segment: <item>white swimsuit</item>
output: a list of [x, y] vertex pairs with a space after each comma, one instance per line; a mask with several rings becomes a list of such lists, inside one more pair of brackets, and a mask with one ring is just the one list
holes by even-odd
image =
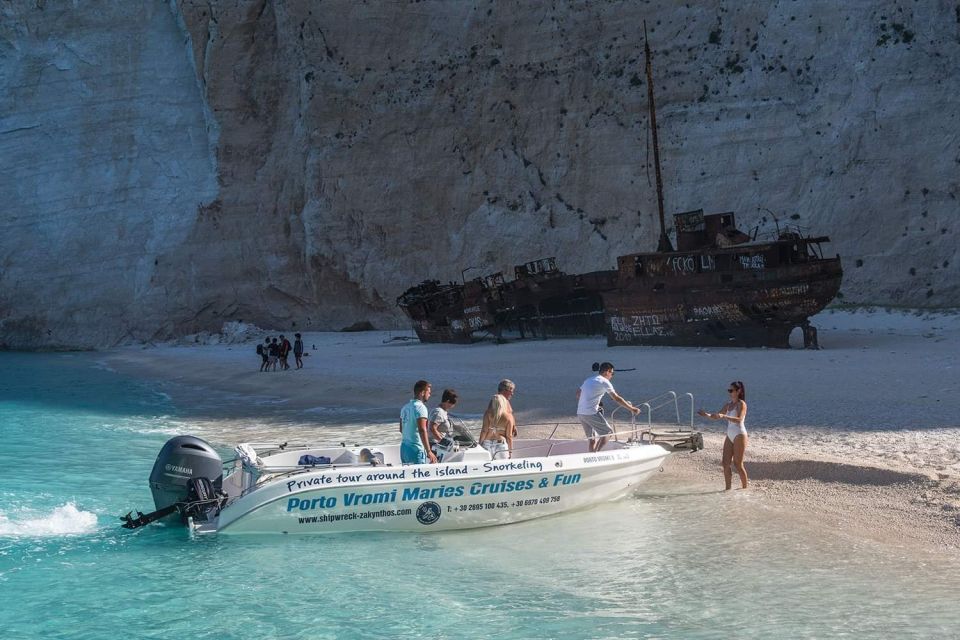
[[[740, 420], [732, 420], [728, 419], [727, 433], [727, 437], [733, 444], [738, 435], [742, 435], [747, 436], [747, 432], [745, 428], [744, 421]], [[738, 403], [724, 414], [726, 415], [731, 415], [732, 411], [739, 408], [739, 403]]]

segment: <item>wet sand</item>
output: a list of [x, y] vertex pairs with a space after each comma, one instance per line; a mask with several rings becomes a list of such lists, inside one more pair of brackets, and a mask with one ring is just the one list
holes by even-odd
[[[637, 403], [669, 390], [695, 395], [695, 406], [715, 410], [725, 401], [727, 383], [741, 379], [747, 388], [749, 445], [746, 458], [751, 488], [765, 507], [806, 514], [812, 523], [854, 540], [865, 539], [901, 547], [960, 548], [960, 380], [954, 355], [960, 351], [960, 317], [879, 311], [837, 312], [817, 316], [822, 350], [651, 348], [607, 348], [602, 338], [427, 346], [411, 339], [412, 332], [305, 333], [305, 369], [260, 373], [254, 341], [212, 344], [207, 335], [176, 345], [126, 347], [103, 353], [103, 363], [126, 374], [171, 384], [171, 393], [222, 393], [234, 398], [229, 411], [212, 410], [219, 415], [187, 415], [185, 419], [234, 421], [245, 426], [235, 433], [268, 437], [293, 415], [297, 424], [355, 425], [366, 421], [364, 432], [394, 438], [396, 414], [419, 377], [432, 381], [435, 405], [444, 387], [456, 387], [462, 399], [454, 413], [475, 423], [500, 378], [510, 378], [518, 385], [514, 405], [521, 424], [575, 421], [575, 392], [595, 361], [610, 360], [619, 369], [612, 381], [620, 394]], [[673, 456], [663, 471], [679, 484], [723, 489], [719, 463], [723, 437], [719, 423], [697, 419], [694, 425], [705, 433], [705, 451]], [[672, 405], [653, 412], [654, 421], [672, 420]], [[689, 421], [690, 404], [681, 402], [682, 419]], [[277, 332], [252, 333], [257, 339]]]

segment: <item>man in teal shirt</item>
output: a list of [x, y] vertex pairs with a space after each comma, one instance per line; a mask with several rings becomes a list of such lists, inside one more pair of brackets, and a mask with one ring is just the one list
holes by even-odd
[[428, 432], [428, 411], [425, 403], [429, 399], [431, 392], [431, 386], [429, 382], [424, 380], [418, 380], [414, 387], [414, 396], [407, 404], [402, 407], [400, 414], [400, 430], [402, 434], [402, 439], [400, 451], [402, 464], [416, 464], [437, 463], [436, 457], [429, 447]]

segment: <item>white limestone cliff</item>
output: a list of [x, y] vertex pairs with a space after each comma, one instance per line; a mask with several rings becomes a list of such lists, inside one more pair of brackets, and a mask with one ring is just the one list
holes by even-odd
[[551, 254], [568, 273], [613, 267], [618, 254], [655, 248], [657, 229], [643, 68], [643, 20], [653, 46], [667, 214], [702, 207], [709, 212], [736, 211], [741, 228], [773, 228], [772, 216], [833, 238], [827, 249], [844, 257], [843, 303], [955, 308], [960, 302], [956, 237], [960, 188], [960, 10], [955, 2], [610, 2], [544, 3], [261, 0], [104, 3], [7, 0], [0, 5], [0, 343], [13, 347], [93, 347], [214, 330], [229, 319], [282, 328], [338, 328], [364, 318], [381, 327], [404, 324], [393, 301], [406, 287], [426, 278], [448, 280], [498, 270]]

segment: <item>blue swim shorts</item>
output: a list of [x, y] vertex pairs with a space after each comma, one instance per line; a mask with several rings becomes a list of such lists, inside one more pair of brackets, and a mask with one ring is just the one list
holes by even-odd
[[425, 451], [422, 447], [403, 442], [400, 449], [401, 461], [404, 464], [426, 464], [428, 459]]

